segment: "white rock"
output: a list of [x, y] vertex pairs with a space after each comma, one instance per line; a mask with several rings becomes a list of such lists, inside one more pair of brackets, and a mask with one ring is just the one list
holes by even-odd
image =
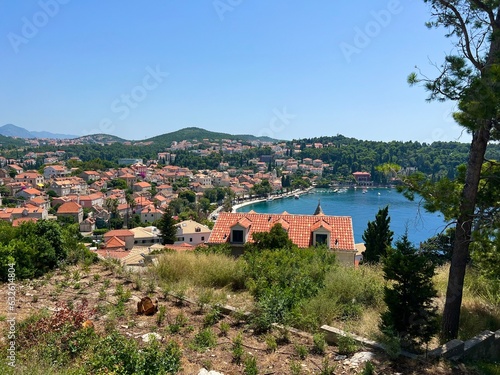
[[358, 364], [365, 363], [365, 362], [373, 360], [375, 358], [375, 354], [371, 352], [356, 352], [349, 360], [349, 362], [352, 364]]
[[199, 371], [198, 375], [225, 375], [223, 374], [213, 370], [209, 371], [204, 368], [203, 368]]
[[151, 336], [154, 336], [158, 342], [159, 341], [160, 341], [162, 337], [162, 336], [157, 333], [156, 333], [150, 332], [152, 333], [148, 333], [141, 336], [142, 340], [146, 343], [150, 341], [151, 340]]

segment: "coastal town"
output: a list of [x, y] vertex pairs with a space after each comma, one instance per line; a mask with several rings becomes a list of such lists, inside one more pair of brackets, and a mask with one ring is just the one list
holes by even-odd
[[[143, 265], [145, 253], [165, 248], [183, 251], [210, 243], [210, 236], [213, 228], [221, 232], [216, 220], [222, 212], [232, 212], [246, 204], [284, 198], [297, 198], [317, 185], [328, 165], [320, 159], [300, 158], [300, 144], [294, 145], [291, 151], [284, 142], [247, 142], [228, 139], [174, 142], [163, 152], [159, 152], [155, 160], [145, 160], [138, 158], [122, 158], [117, 161], [118, 167], [99, 170], [83, 170], [77, 165], [85, 165], [78, 157], [69, 157], [62, 149], [66, 146], [78, 144], [78, 141], [53, 139], [25, 140], [33, 150], [42, 145], [60, 146], [61, 150], [45, 152], [29, 151], [16, 159], [0, 156], [0, 219], [17, 226], [27, 221], [56, 220], [63, 224], [77, 224], [88, 246], [103, 258], [116, 258], [129, 265]], [[176, 152], [188, 150], [198, 157], [203, 157], [211, 153], [238, 154], [255, 147], [267, 147], [272, 153], [248, 160], [244, 169], [223, 161], [215, 170], [194, 170], [175, 164]], [[177, 240], [172, 244], [163, 244], [158, 224], [167, 211], [177, 223]], [[349, 183], [353, 185], [369, 186], [373, 184], [370, 173], [358, 171], [349, 176]], [[346, 229], [348, 245], [344, 249], [354, 254], [352, 223]], [[298, 219], [296, 214], [276, 220], [286, 226]], [[330, 144], [305, 144], [305, 148], [321, 148]], [[332, 229], [332, 223], [323, 226]], [[355, 264], [352, 256], [348, 263]], [[223, 242], [235, 242], [224, 238]], [[308, 241], [304, 246], [313, 245]]]

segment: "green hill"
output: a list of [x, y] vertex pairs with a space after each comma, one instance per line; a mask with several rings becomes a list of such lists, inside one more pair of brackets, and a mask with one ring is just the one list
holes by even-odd
[[26, 143], [24, 139], [15, 138], [7, 136], [0, 135], [0, 148], [6, 148], [10, 146], [14, 146], [17, 147], [26, 145]]
[[212, 140], [219, 139], [217, 140], [225, 139], [247, 141], [255, 141], [257, 140], [267, 142], [274, 142], [278, 140], [267, 137], [258, 137], [251, 135], [234, 135], [226, 133], [214, 132], [195, 127], [188, 127], [172, 132], [150, 138], [142, 141], [143, 142], [151, 142], [170, 145], [171, 142], [176, 141], [178, 142], [184, 140], [190, 141], [195, 139], [199, 141], [206, 139]]
[[104, 143], [116, 143], [114, 142], [121, 143], [126, 142], [128, 141], [124, 139], [113, 135], [105, 134], [92, 134], [76, 138], [75, 140], [90, 144], [95, 143], [99, 143], [97, 144]]

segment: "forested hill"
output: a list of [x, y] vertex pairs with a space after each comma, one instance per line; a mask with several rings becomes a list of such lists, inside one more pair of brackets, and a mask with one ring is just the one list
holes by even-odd
[[24, 139], [16, 138], [0, 135], [0, 151], [2, 148], [17, 147], [22, 146], [26, 143]]
[[[287, 151], [286, 156], [292, 156], [300, 162], [305, 158], [320, 159], [331, 166], [325, 169], [324, 175], [334, 177], [347, 176], [356, 171], [367, 171], [371, 173], [375, 181], [380, 181], [376, 167], [387, 162], [399, 164], [404, 168], [409, 167], [416, 168], [420, 171], [435, 178], [447, 176], [451, 178], [456, 176], [457, 166], [466, 162], [468, 153], [469, 145], [465, 143], [453, 142], [435, 142], [429, 145], [416, 142], [380, 142], [359, 140], [338, 135], [333, 137], [324, 137], [298, 140], [286, 142], [289, 150], [295, 149], [298, 151]], [[98, 144], [55, 146], [41, 146], [34, 149], [24, 145], [23, 152], [34, 151], [38, 152], [64, 150], [68, 159], [73, 156], [77, 156], [85, 162], [97, 159], [101, 159], [107, 167], [117, 163], [119, 158], [141, 158], [145, 160], [156, 159], [158, 153], [166, 150], [168, 145], [160, 145], [155, 142], [150, 144], [125, 145], [120, 143], [115, 143], [105, 146]], [[217, 151], [203, 157], [195, 154], [192, 149], [183, 151], [179, 150], [174, 151], [177, 156], [175, 164], [197, 170], [206, 169], [217, 169], [220, 162], [227, 162], [232, 166], [239, 168], [248, 168], [250, 159], [272, 154], [271, 148], [262, 146], [249, 149], [240, 153], [226, 154]], [[500, 145], [491, 143], [488, 147], [487, 159], [500, 160]], [[20, 152], [15, 150], [9, 151], [5, 143], [1, 154], [6, 157], [17, 158], [21, 156]], [[36, 168], [40, 168], [43, 163], [43, 158], [37, 161]], [[315, 148], [314, 143], [322, 145]], [[276, 167], [272, 162], [271, 168]]]
[[[457, 166], [466, 162], [470, 144], [457, 142], [435, 142], [429, 144], [410, 141], [406, 142], [395, 141], [387, 142], [359, 140], [338, 135], [331, 137], [323, 137], [295, 140], [291, 142], [301, 147], [300, 158], [322, 159], [324, 163], [331, 163], [334, 172], [346, 175], [348, 171], [367, 171], [375, 174], [374, 167], [386, 163], [395, 163], [404, 167], [414, 167], [424, 173], [438, 177], [446, 176], [451, 177], [455, 176]], [[493, 160], [500, 160], [500, 144], [489, 144], [486, 157]], [[324, 148], [315, 148], [314, 143], [321, 144]]]
[[253, 135], [231, 135], [233, 134], [215, 132], [195, 127], [187, 127], [174, 132], [168, 133], [140, 141], [143, 142], [153, 142], [156, 144], [160, 144], [169, 146], [174, 141], [178, 142], [184, 140], [190, 141], [195, 140], [202, 141], [203, 139], [214, 140], [218, 139], [219, 140], [225, 139], [234, 140], [251, 141], [258, 140], [266, 142], [274, 142], [278, 140], [267, 137], [257, 137]]

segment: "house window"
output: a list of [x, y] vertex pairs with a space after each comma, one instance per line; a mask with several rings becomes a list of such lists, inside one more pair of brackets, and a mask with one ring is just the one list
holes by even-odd
[[191, 237], [189, 241], [192, 242], [193, 241]]
[[235, 243], [242, 243], [244, 242], [243, 235], [243, 230], [233, 230], [232, 233], [232, 242]]
[[323, 245], [323, 244], [327, 244], [328, 236], [327, 234], [316, 234], [315, 237], [315, 242], [316, 246]]
[[204, 236], [202, 236], [201, 239], [201, 241], [204, 241]]

